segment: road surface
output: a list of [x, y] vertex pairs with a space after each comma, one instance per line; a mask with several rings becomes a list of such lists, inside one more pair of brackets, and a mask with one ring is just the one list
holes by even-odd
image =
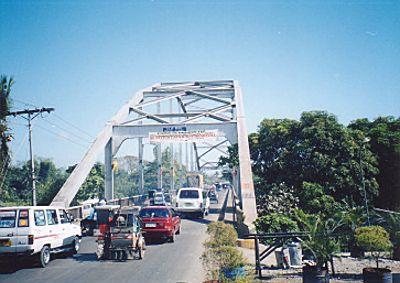
[[184, 282], [199, 283], [203, 281], [205, 274], [202, 268], [200, 257], [203, 251], [202, 244], [206, 238], [206, 227], [209, 222], [218, 218], [218, 209], [225, 197], [221, 192], [219, 205], [211, 204], [212, 213], [204, 219], [182, 219], [182, 233], [176, 237], [175, 243], [152, 243], [148, 246], [143, 260], [129, 260], [124, 262], [108, 261], [97, 261], [95, 253], [96, 249], [95, 237], [86, 237], [82, 239], [80, 252], [72, 257], [56, 256], [46, 268], [40, 268], [26, 262], [15, 261], [11, 270], [0, 267], [0, 282], [16, 282], [20, 283], [35, 282], [78, 283], [97, 282], [116, 282], [121, 283], [125, 282], [152, 283], [164, 282], [169, 283]]

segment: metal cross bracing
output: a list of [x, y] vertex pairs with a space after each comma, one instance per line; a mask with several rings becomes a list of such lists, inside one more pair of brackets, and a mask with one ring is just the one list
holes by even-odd
[[[107, 199], [113, 199], [114, 192], [112, 160], [125, 140], [130, 139], [139, 139], [139, 187], [142, 194], [143, 190], [143, 147], [148, 145], [149, 133], [163, 132], [165, 128], [184, 127], [186, 131], [198, 131], [217, 130], [224, 134], [215, 141], [197, 142], [187, 142], [193, 155], [186, 150], [186, 160], [193, 160], [189, 169], [195, 171], [214, 170], [218, 168], [217, 164], [218, 158], [221, 154], [227, 154], [227, 146], [238, 143], [239, 161], [239, 167], [234, 169], [236, 178], [233, 184], [241, 202], [247, 226], [251, 226], [256, 217], [256, 207], [244, 113], [243, 108], [242, 94], [238, 82], [231, 80], [212, 81], [174, 82], [157, 84], [137, 92], [131, 100], [125, 104], [109, 122], [98, 136], [82, 160], [77, 166], [53, 201], [53, 204], [69, 205], [88, 174], [98, 154], [105, 149], [105, 195]], [[159, 185], [162, 185], [161, 159], [159, 165]], [[157, 145], [159, 153], [162, 145]], [[181, 149], [178, 153], [183, 154]]]

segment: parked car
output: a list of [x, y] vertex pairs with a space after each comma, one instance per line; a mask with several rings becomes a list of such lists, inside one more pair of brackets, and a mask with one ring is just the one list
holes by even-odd
[[200, 216], [202, 218], [209, 213], [210, 200], [206, 193], [203, 189], [197, 188], [182, 188], [178, 190], [176, 201], [176, 211], [183, 213], [189, 213]]
[[160, 238], [168, 240], [171, 242], [175, 242], [175, 234], [180, 234], [181, 228], [181, 221], [179, 216], [170, 207], [162, 206], [149, 206], [141, 209], [139, 216], [141, 220], [142, 224], [142, 230], [145, 238]]
[[156, 192], [154, 195], [153, 205], [165, 205], [165, 203], [164, 194], [161, 192]]
[[60, 207], [44, 206], [17, 206], [13, 207], [6, 207], [0, 208], [0, 257], [29, 256], [37, 257], [41, 267], [45, 267], [50, 261], [52, 254], [64, 252], [71, 254], [77, 253], [80, 247], [81, 229], [79, 225], [72, 223], [68, 215], [64, 209]]

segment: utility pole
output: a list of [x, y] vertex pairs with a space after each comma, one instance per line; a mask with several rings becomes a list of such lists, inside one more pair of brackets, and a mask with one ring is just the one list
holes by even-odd
[[[46, 108], [42, 107], [44, 108], [28, 109], [20, 111], [10, 112], [7, 113], [7, 116], [20, 116], [26, 120], [28, 121], [29, 137], [29, 149], [30, 153], [31, 173], [32, 198], [32, 205], [35, 206], [37, 205], [36, 196], [36, 191], [35, 180], [36, 182], [34, 163], [34, 156], [32, 142], [32, 120], [36, 118], [40, 113], [46, 112], [50, 113], [50, 112], [54, 111], [54, 108]], [[27, 115], [26, 117], [22, 115]]]

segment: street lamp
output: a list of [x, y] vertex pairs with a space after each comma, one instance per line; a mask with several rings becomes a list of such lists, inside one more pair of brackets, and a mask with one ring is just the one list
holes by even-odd
[[367, 215], [368, 226], [370, 226], [370, 218], [369, 213], [367, 196], [366, 192], [365, 183], [364, 172], [362, 164], [362, 150], [365, 150], [365, 146], [370, 140], [370, 138], [366, 137], [363, 141], [361, 148], [360, 146], [359, 155], [359, 160], [361, 176], [362, 187], [364, 194], [365, 207]]

